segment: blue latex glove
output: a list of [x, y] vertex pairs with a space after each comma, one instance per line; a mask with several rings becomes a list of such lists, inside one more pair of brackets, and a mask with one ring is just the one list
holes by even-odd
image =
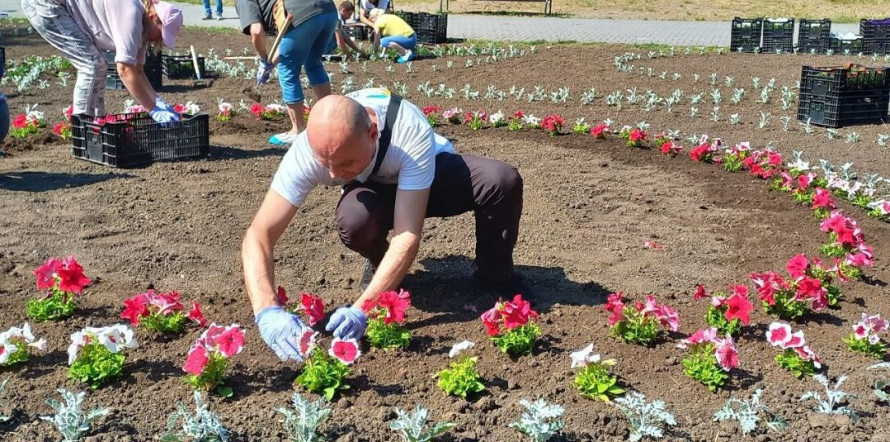
[[261, 85], [267, 83], [270, 77], [274, 65], [266, 60], [260, 60], [260, 65], [257, 70], [257, 83]]
[[270, 306], [261, 310], [256, 317], [256, 321], [261, 336], [265, 342], [276, 354], [281, 360], [286, 361], [290, 359], [297, 361], [302, 361], [298, 346], [300, 337], [306, 327], [300, 319], [295, 315], [286, 311], [279, 306]]
[[159, 95], [155, 100], [155, 107], [149, 112], [149, 116], [155, 121], [165, 127], [170, 127], [180, 120], [179, 116]]
[[326, 327], [327, 332], [333, 331], [334, 337], [342, 339], [360, 339], [364, 334], [367, 324], [367, 318], [364, 312], [356, 307], [345, 306], [337, 309], [332, 315]]

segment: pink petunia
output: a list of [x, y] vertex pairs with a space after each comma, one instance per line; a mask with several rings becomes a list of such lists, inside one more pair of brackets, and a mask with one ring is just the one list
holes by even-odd
[[50, 258], [42, 265], [33, 271], [37, 279], [37, 286], [39, 290], [44, 290], [53, 288], [56, 281], [56, 271], [61, 265], [61, 261], [57, 258]]
[[538, 313], [532, 309], [530, 303], [522, 298], [521, 293], [514, 296], [513, 301], [503, 302], [501, 314], [504, 326], [507, 330], [511, 330], [517, 327], [527, 324], [530, 320], [538, 318]]
[[738, 350], [731, 337], [729, 335], [718, 343], [715, 350], [715, 355], [718, 362], [725, 371], [728, 371], [739, 366], [739, 361]]
[[774, 322], [769, 325], [766, 335], [769, 342], [775, 346], [785, 346], [792, 339], [792, 330], [790, 325], [779, 322]]
[[322, 299], [314, 295], [306, 293], [301, 293], [301, 307], [307, 315], [310, 327], [314, 325], [324, 318], [325, 303]]
[[497, 305], [491, 309], [490, 309], [483, 313], [480, 317], [486, 329], [489, 336], [497, 336], [500, 332], [500, 320], [501, 314]]
[[310, 328], [305, 328], [299, 340], [299, 351], [304, 358], [308, 358], [311, 354], [316, 345], [316, 339], [318, 335], [318, 332], [316, 332]]
[[737, 318], [745, 325], [750, 324], [750, 313], [753, 309], [753, 305], [747, 298], [747, 287], [743, 286], [740, 287], [745, 287], [745, 295], [740, 294], [740, 292], [737, 292], [724, 302], [728, 307], [724, 315], [728, 322]]
[[244, 334], [238, 325], [234, 324], [218, 335], [214, 338], [214, 342], [218, 345], [219, 350], [225, 357], [230, 357], [241, 352], [244, 345]]
[[184, 365], [183, 370], [188, 373], [197, 376], [202, 374], [209, 361], [207, 351], [202, 345], [196, 345], [191, 348]]
[[796, 279], [806, 275], [805, 274], [809, 266], [809, 262], [805, 254], [798, 254], [793, 257], [789, 259], [786, 265], [786, 269], [791, 277], [791, 278]]
[[332, 342], [331, 347], [329, 350], [329, 354], [339, 360], [343, 363], [348, 365], [353, 363], [361, 354], [357, 343], [355, 339], [343, 340], [336, 337]]

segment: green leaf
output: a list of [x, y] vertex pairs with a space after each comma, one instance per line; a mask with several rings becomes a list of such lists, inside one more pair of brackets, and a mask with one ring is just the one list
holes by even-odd
[[234, 392], [232, 388], [231, 387], [223, 386], [218, 386], [216, 389], [217, 394], [221, 396], [226, 398], [230, 398], [234, 396]]

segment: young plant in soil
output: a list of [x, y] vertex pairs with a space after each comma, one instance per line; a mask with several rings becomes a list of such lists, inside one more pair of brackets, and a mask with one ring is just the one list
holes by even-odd
[[[0, 414], [0, 424], [8, 421], [11, 419], [13, 410], [11, 410], [9, 415]], [[0, 385], [0, 396], [3, 393], [11, 377], [12, 376], [8, 376]], [[5, 408], [3, 402], [0, 402], [0, 413], [3, 413]]]
[[748, 435], [756, 430], [761, 419], [760, 415], [764, 414], [767, 419], [765, 423], [767, 429], [774, 431], [780, 431], [788, 427], [788, 423], [779, 416], [770, 415], [768, 407], [764, 404], [760, 402], [761, 389], [757, 389], [752, 395], [750, 399], [746, 401], [730, 397], [727, 401], [722, 409], [717, 411], [714, 416], [714, 421], [733, 420], [738, 421], [744, 434]]
[[[468, 394], [480, 392], [486, 389], [475, 369], [477, 358], [464, 355], [457, 361], [450, 364], [448, 369], [440, 371], [437, 375], [439, 378], [438, 385], [448, 394], [466, 398]], [[463, 341], [453, 346], [448, 357], [453, 358], [459, 356], [462, 351], [472, 348], [475, 344], [468, 341]]]
[[427, 442], [435, 440], [453, 428], [456, 424], [444, 422], [429, 423], [429, 411], [423, 405], [417, 404], [412, 414], [399, 408], [396, 409], [397, 416], [394, 420], [390, 421], [390, 429], [397, 432], [403, 442]]
[[70, 317], [74, 312], [77, 306], [77, 297], [82, 294], [84, 288], [92, 282], [83, 274], [83, 269], [72, 256], [63, 259], [55, 258], [50, 258], [41, 266], [34, 270], [37, 281], [37, 289], [46, 291], [46, 295], [42, 298], [29, 300], [26, 305], [26, 314], [36, 321], [59, 320]]
[[[360, 355], [357, 342], [353, 340], [343, 340], [335, 338], [332, 342], [331, 347], [327, 353], [320, 347], [314, 344], [314, 337], [309, 339], [312, 343], [304, 348], [301, 340], [301, 351], [304, 355], [305, 361], [303, 371], [296, 379], [296, 383], [311, 392], [322, 394], [327, 400], [331, 400], [338, 391], [350, 388], [344, 381], [344, 378], [350, 375], [352, 371], [348, 365], [353, 363]], [[311, 333], [315, 333], [310, 331], [303, 334]]]
[[31, 331], [30, 326], [26, 321], [22, 328], [16, 327], [12, 327], [8, 330], [0, 334], [0, 367], [6, 367], [26, 362], [30, 359], [30, 348], [34, 348], [42, 352], [46, 352], [47, 344], [45, 339], [41, 339], [37, 340]]
[[441, 118], [440, 111], [441, 113], [441, 108], [437, 106], [425, 106], [422, 110], [427, 119], [429, 123], [432, 127], [436, 127], [440, 122]]
[[814, 411], [818, 413], [833, 415], [841, 414], [849, 416], [855, 423], [858, 419], [858, 414], [846, 405], [840, 405], [848, 399], [856, 399], [857, 396], [840, 390], [840, 387], [846, 379], [845, 375], [838, 377], [834, 387], [830, 389], [828, 378], [820, 374], [812, 377], [825, 389], [825, 399], [817, 392], [809, 391], [803, 394], [800, 401], [813, 400], [817, 401]]
[[[890, 380], [886, 379], [880, 379], [875, 381], [873, 392], [879, 401], [886, 403], [890, 403]], [[882, 362], [869, 366], [866, 370], [881, 369], [885, 369], [890, 370], [890, 362]]]
[[537, 323], [538, 313], [532, 309], [529, 302], [522, 299], [521, 294], [517, 294], [512, 301], [500, 301], [491, 309], [481, 315], [481, 319], [491, 340], [505, 353], [516, 356], [530, 354], [534, 346], [536, 338], [540, 335], [541, 331]]
[[363, 308], [369, 320], [366, 335], [372, 346], [386, 350], [398, 348], [407, 348], [410, 343], [410, 332], [402, 325], [405, 320], [405, 312], [410, 306], [410, 293], [404, 290], [398, 292], [390, 291], [382, 293], [364, 303]]
[[327, 401], [320, 398], [313, 403], [305, 399], [296, 391], [292, 398], [292, 403], [296, 413], [291, 409], [283, 407], [277, 408], [276, 411], [284, 415], [285, 419], [283, 423], [286, 433], [290, 441], [299, 442], [320, 442], [326, 439], [319, 431], [322, 423], [332, 411]]
[[679, 317], [677, 312], [665, 304], [659, 306], [652, 295], [648, 295], [645, 304], [637, 301], [632, 304], [625, 304], [622, 292], [610, 294], [604, 309], [613, 314], [608, 318], [611, 334], [624, 342], [645, 345], [649, 345], [655, 341], [660, 332], [659, 326], [666, 326], [672, 331], [677, 331], [679, 323]]
[[[717, 330], [721, 334], [736, 337], [742, 333], [742, 325], [750, 324], [750, 313], [753, 309], [753, 305], [748, 299], [748, 287], [743, 285], [735, 285], [731, 287], [732, 295], [728, 296], [721, 292], [716, 292], [711, 295], [711, 302], [705, 314], [706, 323]], [[703, 286], [699, 284], [693, 297], [696, 300], [709, 297]]]
[[581, 350], [571, 353], [571, 368], [581, 368], [576, 375], [573, 384], [583, 397], [608, 402], [614, 397], [624, 394], [625, 390], [619, 386], [617, 377], [609, 372], [608, 367], [616, 365], [616, 360], [612, 359], [602, 360], [599, 354], [593, 354], [593, 343]]
[[51, 422], [59, 431], [62, 434], [63, 442], [75, 442], [80, 440], [85, 433], [89, 432], [92, 424], [95, 420], [110, 413], [107, 409], [102, 407], [96, 408], [84, 413], [82, 409], [83, 401], [86, 395], [86, 392], [72, 393], [63, 388], [58, 390], [65, 402], [64, 404], [52, 398], [47, 398], [46, 403], [57, 412], [53, 415], [46, 415], [40, 416], [40, 419]]
[[[195, 410], [193, 415], [182, 401], [177, 404], [177, 409], [167, 419], [167, 433], [160, 438], [160, 442], [227, 442], [229, 438], [229, 432], [222, 424], [218, 415], [209, 410], [209, 404], [205, 402], [201, 392], [194, 391]], [[179, 432], [171, 433], [180, 421], [182, 421]]]
[[133, 327], [143, 325], [147, 330], [157, 333], [180, 333], [184, 331], [187, 323], [186, 319], [191, 320], [202, 327], [206, 325], [206, 321], [197, 302], [192, 301], [192, 308], [186, 313], [183, 305], [180, 301], [180, 294], [174, 290], [168, 293], [156, 292], [151, 289], [146, 292], [138, 294], [124, 300], [124, 309], [120, 316], [123, 319], [129, 320]]
[[284, 287], [278, 285], [276, 295], [277, 303], [282, 306], [287, 310], [297, 314], [303, 314], [310, 327], [313, 327], [324, 318], [324, 313], [326, 305], [322, 299], [312, 294], [304, 293], [300, 294], [299, 304], [291, 303]]
[[561, 419], [565, 409], [562, 406], [554, 404], [548, 404], [543, 398], [533, 402], [523, 399], [519, 403], [526, 410], [522, 413], [520, 421], [511, 423], [510, 422], [509, 427], [513, 428], [525, 435], [533, 442], [546, 442], [561, 431], [565, 424]]
[[637, 392], [631, 392], [625, 396], [617, 399], [613, 403], [627, 418], [631, 426], [631, 433], [629, 439], [631, 442], [640, 441], [645, 435], [659, 440], [663, 435], [665, 425], [676, 426], [676, 421], [673, 415], [666, 411], [664, 402], [660, 400], [650, 403], [646, 401], [645, 395]]
[[777, 364], [781, 367], [792, 372], [796, 377], [811, 376], [814, 374], [816, 369], [821, 368], [821, 361], [806, 343], [802, 331], [792, 333], [792, 330], [789, 324], [778, 322], [774, 322], [770, 325], [766, 335], [769, 343], [784, 350], [783, 352], [775, 357]]
[[551, 136], [555, 136], [559, 134], [565, 124], [563, 118], [555, 114], [551, 114], [544, 117], [541, 122], [541, 126], [543, 130]]
[[878, 335], [879, 333], [887, 330], [890, 325], [890, 321], [881, 319], [879, 314], [869, 316], [864, 312], [859, 322], [853, 326], [854, 333], [844, 340], [850, 350], [866, 354], [879, 359], [883, 359], [887, 351], [887, 345]]
[[133, 335], [132, 329], [125, 325], [117, 324], [115, 325], [101, 328], [87, 327], [82, 330], [71, 335], [71, 343], [68, 350], [70, 368], [68, 378], [78, 380], [87, 384], [94, 389], [98, 388], [111, 379], [122, 375], [125, 358], [124, 351], [129, 348], [137, 348], [138, 344]]
[[724, 386], [729, 378], [728, 371], [739, 366], [738, 350], [730, 335], [720, 340], [717, 328], [710, 328], [700, 330], [683, 340], [678, 347], [690, 350], [682, 362], [685, 375], [702, 383], [712, 392]]
[[215, 391], [223, 397], [231, 397], [234, 393], [232, 389], [224, 385], [225, 377], [229, 359], [243, 350], [244, 342], [244, 332], [237, 323], [226, 327], [219, 326], [214, 323], [209, 326], [195, 342], [189, 352], [182, 369], [188, 374], [186, 380], [192, 388], [208, 391]]

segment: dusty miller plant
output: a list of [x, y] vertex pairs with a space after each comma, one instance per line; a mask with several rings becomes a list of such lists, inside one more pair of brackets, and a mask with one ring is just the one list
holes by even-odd
[[161, 438], [161, 442], [187, 441], [192, 442], [227, 442], [230, 433], [223, 427], [218, 416], [209, 410], [209, 405], [205, 403], [201, 392], [195, 390], [194, 399], [196, 406], [195, 412], [193, 415], [183, 402], [179, 402], [175, 411], [167, 418], [167, 428], [170, 432], [176, 427], [178, 422], [182, 419], [181, 430], [177, 433], [168, 433]]
[[[878, 399], [878, 400], [886, 403], [890, 403], [890, 393], [886, 392], [885, 389], [890, 386], [890, 380], [884, 379], [876, 380], [873, 392]], [[879, 368], [890, 370], [890, 362], [882, 362], [868, 367], [867, 370]]]
[[563, 406], [553, 404], [548, 404], [543, 398], [533, 402], [523, 399], [519, 403], [526, 409], [521, 416], [520, 421], [511, 423], [510, 422], [509, 427], [513, 428], [530, 438], [532, 442], [546, 442], [560, 431], [564, 426], [564, 422], [560, 419], [564, 412]]
[[317, 442], [325, 440], [323, 436], [319, 435], [318, 430], [322, 422], [330, 414], [331, 409], [323, 398], [320, 398], [314, 402], [305, 399], [296, 391], [292, 398], [293, 407], [297, 412], [283, 406], [275, 410], [285, 416], [283, 424], [288, 435], [288, 440], [292, 442]]
[[745, 434], [749, 434], [756, 429], [760, 418], [760, 413], [765, 414], [770, 419], [766, 421], [767, 428], [774, 431], [778, 431], [787, 427], [787, 422], [777, 416], [769, 416], [768, 407], [760, 402], [761, 389], [757, 389], [748, 401], [741, 400], [730, 397], [722, 409], [717, 411], [714, 416], [714, 421], [733, 420], [737, 420]]
[[92, 423], [97, 419], [110, 413], [106, 408], [101, 407], [93, 409], [85, 413], [82, 409], [83, 401], [86, 395], [86, 392], [72, 393], [63, 388], [58, 390], [65, 402], [64, 404], [52, 398], [47, 399], [46, 403], [56, 411], [56, 415], [50, 415], [40, 416], [40, 419], [51, 422], [62, 434], [64, 442], [70, 442], [79, 441], [85, 433], [89, 431]]
[[848, 398], [856, 399], [857, 396], [840, 390], [840, 387], [846, 379], [845, 375], [838, 377], [833, 389], [829, 387], [829, 382], [828, 378], [821, 374], [813, 375], [813, 379], [823, 386], [825, 390], [825, 399], [819, 393], [810, 391], [803, 394], [800, 401], [811, 400], [815, 400], [819, 403], [814, 407], [814, 412], [832, 415], [843, 414], [848, 416], [855, 422], [858, 418], [857, 413], [845, 405], [841, 407], [840, 403], [844, 402]]
[[390, 429], [398, 432], [404, 442], [426, 442], [434, 440], [454, 427], [454, 423], [440, 422], [431, 425], [428, 423], [429, 411], [423, 405], [417, 404], [412, 414], [397, 408], [396, 411], [397, 417], [390, 422]]
[[[10, 379], [9, 375], [1, 384], [0, 382], [0, 394], [2, 394], [4, 390]], [[12, 418], [11, 417], [6, 415], [0, 414], [0, 423], [2, 423], [7, 421]], [[3, 404], [1, 401], [0, 403], [0, 412], [1, 414], [4, 407], [3, 408]]]
[[633, 442], [638, 441], [645, 436], [649, 436], [657, 439], [663, 437], [663, 425], [676, 425], [676, 421], [673, 415], [666, 411], [664, 402], [660, 400], [655, 401], [651, 403], [646, 402], [645, 395], [637, 392], [631, 392], [625, 396], [614, 400], [613, 402], [618, 409], [624, 413], [630, 423], [632, 428], [629, 440]]

